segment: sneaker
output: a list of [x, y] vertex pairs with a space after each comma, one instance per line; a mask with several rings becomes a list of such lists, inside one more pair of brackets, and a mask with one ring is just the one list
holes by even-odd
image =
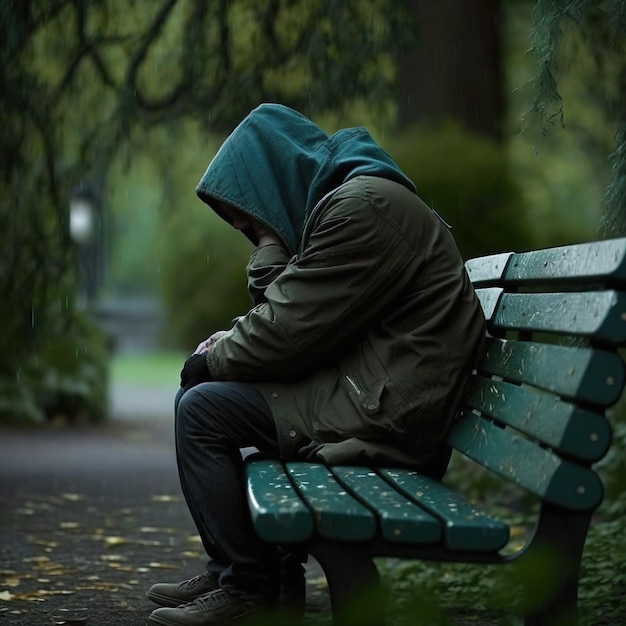
[[228, 624], [234, 621], [252, 614], [263, 612], [267, 607], [260, 602], [241, 600], [220, 589], [201, 595], [192, 602], [182, 605], [176, 608], [158, 608], [152, 612], [148, 619], [149, 623], [161, 626], [207, 626]]
[[179, 583], [156, 583], [146, 592], [146, 596], [155, 603], [163, 607], [176, 607], [191, 602], [200, 596], [209, 592], [219, 589], [217, 576], [211, 573], [206, 572]]
[[[218, 578], [215, 574], [205, 572], [197, 576], [179, 583], [155, 583], [146, 593], [147, 598], [162, 607], [176, 607], [191, 602], [201, 595], [219, 589]], [[303, 613], [305, 609], [306, 595], [306, 581], [303, 567], [298, 564], [298, 568], [292, 568], [290, 572], [282, 572], [280, 590], [277, 606], [281, 608], [288, 609], [297, 613]]]

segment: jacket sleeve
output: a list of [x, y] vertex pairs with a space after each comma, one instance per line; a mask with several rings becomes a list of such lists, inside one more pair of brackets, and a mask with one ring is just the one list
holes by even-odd
[[337, 359], [337, 351], [363, 333], [369, 324], [402, 288], [415, 269], [406, 266], [416, 262], [420, 255], [409, 248], [399, 229], [380, 215], [376, 208], [363, 198], [345, 197], [337, 200], [333, 199], [318, 219], [301, 254], [292, 258], [265, 290], [265, 300], [237, 321], [230, 333], [221, 339], [206, 353], [209, 370], [214, 379], [248, 381], [288, 381], [302, 376]]
[[247, 282], [248, 291], [255, 306], [265, 301], [265, 290], [285, 269], [289, 260], [289, 255], [285, 248], [277, 244], [271, 244], [254, 249], [246, 269], [247, 275]]

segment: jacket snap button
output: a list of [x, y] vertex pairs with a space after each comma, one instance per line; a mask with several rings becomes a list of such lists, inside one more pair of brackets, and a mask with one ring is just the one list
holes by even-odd
[[278, 393], [276, 392], [272, 392], [271, 396], [274, 398], [277, 398], [278, 397]]
[[297, 434], [295, 430], [294, 431], [293, 429], [289, 431], [289, 435], [291, 438], [295, 438]]

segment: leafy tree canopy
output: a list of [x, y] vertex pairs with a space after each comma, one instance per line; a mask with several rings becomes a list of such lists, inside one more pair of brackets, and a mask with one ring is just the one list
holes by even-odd
[[[107, 0], [42, 0], [38, 2], [0, 2], [0, 75], [4, 121], [0, 129], [0, 244], [5, 259], [0, 270], [0, 285], [5, 301], [0, 316], [4, 351], [0, 359], [0, 379], [4, 376], [9, 387], [24, 386], [26, 370], [36, 379], [43, 367], [54, 370], [55, 364], [39, 359], [56, 336], [71, 336], [76, 309], [74, 302], [76, 252], [69, 237], [67, 207], [70, 190], [85, 176], [103, 189], [111, 162], [123, 147], [129, 158], [146, 136], [145, 130], [166, 129], [192, 120], [199, 129], [221, 133], [228, 131], [253, 107], [263, 101], [281, 101], [310, 115], [349, 108], [352, 101], [367, 93], [371, 107], [386, 107], [394, 78], [391, 52], [411, 37], [410, 17], [392, 0], [348, 1], [316, 0], [304, 3], [293, 0], [165, 0], [154, 2]], [[91, 339], [83, 337], [75, 353], [84, 353]]]
[[[580, 73], [580, 80], [586, 81], [586, 98], [595, 102], [603, 116], [614, 124], [615, 140], [614, 151], [611, 155], [612, 174], [605, 196], [605, 216], [603, 221], [605, 235], [626, 235], [626, 3], [622, 0], [538, 0], [533, 10], [534, 27], [531, 32], [531, 49], [538, 59], [537, 72], [533, 80], [535, 96], [529, 117], [539, 120], [542, 134], [547, 134], [555, 126], [564, 124], [566, 106], [559, 92], [559, 78], [563, 73], [577, 70], [580, 64], [591, 62], [594, 71]], [[567, 47], [567, 43], [573, 39], [583, 44], [573, 49]], [[589, 52], [590, 58], [580, 59], [581, 51]]]

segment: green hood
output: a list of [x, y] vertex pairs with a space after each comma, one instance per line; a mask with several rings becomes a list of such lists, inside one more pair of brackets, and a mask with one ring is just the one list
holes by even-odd
[[[365, 128], [353, 128], [341, 130], [330, 136], [310, 120], [294, 110], [278, 104], [262, 104], [251, 112], [235, 129], [220, 148], [196, 188], [199, 197], [225, 219], [216, 206], [216, 201], [228, 204], [263, 223], [280, 237], [292, 254], [297, 250], [306, 220], [314, 207], [324, 195], [348, 180], [359, 175], [371, 175], [390, 179], [402, 184], [414, 192], [415, 186], [401, 171], [388, 154], [377, 145]], [[249, 239], [256, 245], [256, 238], [252, 232], [245, 232]]]

